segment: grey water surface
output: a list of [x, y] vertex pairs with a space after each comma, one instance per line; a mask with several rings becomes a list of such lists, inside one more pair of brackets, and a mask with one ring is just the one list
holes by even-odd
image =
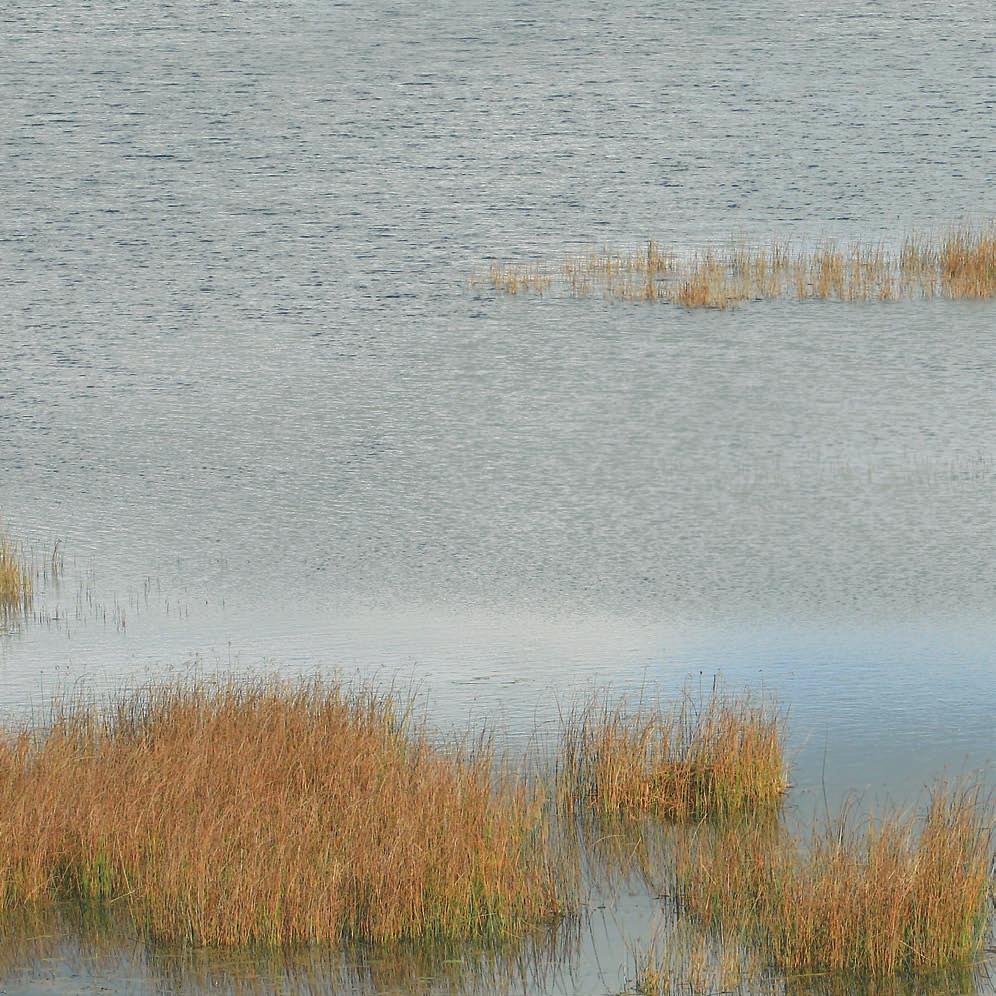
[[[628, 250], [651, 237], [684, 250], [726, 237], [876, 240], [996, 216], [996, 36], [992, 3], [682, 2], [605, 5], [550, 3], [94, 2], [0, 4], [0, 517], [43, 563], [57, 539], [66, 565], [60, 582], [40, 580], [33, 616], [0, 636], [0, 713], [21, 717], [67, 687], [107, 690], [165, 675], [222, 670], [333, 671], [414, 685], [441, 730], [499, 724], [523, 748], [554, 723], [563, 704], [597, 684], [670, 693], [722, 680], [774, 694], [787, 710], [796, 806], [807, 812], [846, 797], [913, 804], [934, 777], [977, 772], [991, 785], [996, 747], [996, 316], [992, 301], [760, 302], [722, 313], [564, 297], [501, 297], [469, 280], [495, 258], [542, 259], [601, 245]], [[108, 963], [68, 947], [1, 958], [9, 992], [238, 988], [242, 974], [162, 973], [157, 958], [124, 950]], [[596, 915], [565, 972], [531, 978], [530, 992], [614, 993], [624, 985], [629, 948], [653, 933], [654, 898], [638, 891]], [[329, 977], [259, 965], [251, 975], [265, 991], [328, 990]], [[381, 975], [358, 972], [340, 991], [394, 991]], [[446, 971], [419, 967], [408, 974], [444, 991]]]

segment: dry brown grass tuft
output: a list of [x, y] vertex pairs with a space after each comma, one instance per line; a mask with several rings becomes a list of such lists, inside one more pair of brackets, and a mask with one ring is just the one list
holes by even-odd
[[6, 535], [0, 532], [0, 616], [24, 611], [31, 603], [33, 592], [33, 585], [31, 571], [22, 553]]
[[863, 976], [879, 976], [908, 971], [926, 971], [970, 960], [979, 953], [985, 935], [992, 874], [990, 852], [991, 808], [981, 802], [978, 788], [954, 790], [941, 785], [933, 793], [922, 824], [911, 816], [895, 814], [870, 822], [859, 833], [845, 814], [837, 823], [814, 833], [807, 847], [783, 831], [752, 825], [702, 829], [676, 851], [676, 874], [688, 909], [710, 928], [736, 932], [761, 945], [777, 968], [790, 972], [815, 971], [843, 972]]
[[996, 295], [996, 223], [987, 229], [977, 230], [964, 226], [950, 230], [942, 240], [937, 254], [939, 261], [941, 285], [945, 295], [957, 298], [986, 298]]
[[777, 805], [787, 787], [779, 714], [769, 706], [753, 702], [749, 697], [728, 697], [715, 691], [706, 701], [697, 703], [688, 695], [675, 707], [642, 704], [630, 711], [625, 704], [611, 705], [601, 696], [567, 718], [558, 793], [564, 806], [582, 808], [604, 814], [647, 814], [678, 821], [743, 814]]
[[737, 265], [731, 265], [729, 260], [718, 258], [712, 251], [700, 256], [696, 256], [691, 263], [687, 272], [671, 293], [671, 299], [676, 303], [689, 308], [726, 309], [752, 295], [750, 280], [750, 270], [738, 271]]
[[274, 944], [342, 940], [452, 940], [509, 937], [565, 911], [569, 875], [556, 864], [540, 789], [499, 764], [488, 747], [444, 750], [433, 746], [392, 697], [318, 681], [292, 686], [273, 681], [244, 684], [190, 684], [154, 687], [121, 697], [104, 710], [80, 703], [61, 707], [47, 729], [7, 736], [0, 747], [0, 907], [10, 910], [62, 897], [93, 907], [126, 906], [135, 922], [155, 938], [215, 945]]

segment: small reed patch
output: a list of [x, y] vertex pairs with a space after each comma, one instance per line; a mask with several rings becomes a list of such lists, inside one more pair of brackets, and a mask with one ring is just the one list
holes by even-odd
[[835, 972], [861, 977], [879, 977], [904, 972], [924, 972], [975, 959], [984, 945], [993, 884], [991, 856], [992, 808], [981, 800], [978, 788], [951, 789], [942, 785], [933, 790], [925, 817], [895, 814], [872, 820], [859, 830], [845, 812], [837, 822], [816, 831], [806, 844], [785, 832], [754, 825], [701, 828], [676, 849], [676, 875], [684, 905], [708, 928], [737, 934], [762, 947], [774, 967], [787, 972]]
[[33, 583], [31, 570], [22, 552], [9, 537], [0, 532], [0, 617], [25, 612], [30, 606], [33, 594]]
[[7, 735], [0, 745], [0, 908], [10, 911], [63, 898], [93, 909], [126, 908], [134, 922], [155, 939], [213, 945], [279, 945], [298, 942], [497, 939], [511, 937], [562, 914], [570, 902], [570, 870], [562, 867], [549, 838], [542, 788], [499, 763], [486, 743], [471, 750], [437, 748], [392, 697], [321, 682], [290, 686], [273, 681], [243, 684], [191, 684], [155, 687], [120, 697], [105, 709], [82, 703], [60, 706], [47, 728]]
[[645, 950], [633, 952], [624, 994], [635, 996], [727, 996], [784, 992], [783, 986], [766, 971], [761, 955], [754, 949], [733, 938], [718, 934], [708, 934], [687, 921], [679, 918], [668, 924]]
[[688, 254], [666, 249], [653, 240], [645, 248], [624, 254], [607, 250], [567, 256], [561, 263], [492, 264], [488, 278], [471, 282], [490, 286], [497, 292], [510, 294], [559, 292], [581, 298], [600, 293], [605, 299], [633, 302], [664, 302], [688, 308], [726, 309], [746, 301], [778, 299], [860, 301], [891, 301], [903, 298], [987, 299], [996, 296], [996, 221], [976, 227], [969, 225], [954, 226], [939, 235], [910, 234], [896, 241], [897, 251], [880, 244], [822, 242], [809, 248], [793, 249], [788, 243], [773, 241], [764, 247], [735, 240], [728, 245], [711, 247]]
[[567, 718], [558, 787], [562, 808], [578, 807], [601, 814], [631, 816], [650, 814], [666, 820], [684, 821], [745, 814], [777, 806], [787, 788], [780, 718], [776, 710], [747, 696], [729, 697], [715, 690], [707, 699], [696, 703], [688, 694], [675, 706], [640, 704], [632, 711], [624, 703], [612, 705], [601, 695]]

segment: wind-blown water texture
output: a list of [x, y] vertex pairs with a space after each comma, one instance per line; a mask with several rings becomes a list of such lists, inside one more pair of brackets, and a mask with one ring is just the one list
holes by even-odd
[[[726, 315], [603, 303], [505, 299], [466, 286], [466, 275], [497, 254], [519, 258], [660, 240], [694, 249], [741, 232], [747, 240], [821, 238], [873, 242], [892, 233], [996, 215], [991, 4], [632, 4], [606, 10], [568, 3], [529, 4], [97, 4], [70, 3], [4, 7], [0, 118], [0, 508], [9, 535], [41, 552], [62, 536], [68, 565], [62, 589], [35, 591], [35, 611], [67, 607], [70, 627], [27, 624], [0, 640], [1, 708], [16, 713], [76, 679], [110, 686], [199, 657], [205, 667], [270, 660], [286, 670], [403, 668], [459, 726], [470, 711], [500, 713], [519, 731], [556, 714], [558, 696], [596, 679], [679, 688], [687, 672], [723, 670], [732, 686], [761, 684], [787, 705], [797, 787], [820, 796], [824, 754], [831, 802], [851, 786], [906, 798], [944, 769], [977, 768], [993, 756], [996, 430], [994, 313], [988, 303], [940, 301], [810, 309], [780, 300]], [[76, 619], [76, 578], [94, 592]]]

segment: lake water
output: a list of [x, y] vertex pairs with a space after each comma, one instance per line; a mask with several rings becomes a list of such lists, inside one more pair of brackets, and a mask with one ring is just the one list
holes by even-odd
[[[91, 3], [3, 4], [0, 117], [0, 517], [43, 558], [58, 537], [67, 563], [61, 584], [42, 586], [34, 620], [0, 638], [0, 711], [19, 716], [68, 686], [103, 689], [190, 670], [332, 670], [415, 683], [440, 728], [498, 720], [522, 744], [576, 693], [597, 684], [670, 690], [714, 680], [773, 692], [788, 710], [795, 804], [804, 809], [827, 796], [910, 802], [937, 775], [979, 771], [992, 784], [996, 751], [996, 313], [991, 302], [754, 303], [723, 314], [589, 299], [500, 297], [467, 281], [493, 258], [546, 259], [593, 246], [630, 248], [651, 237], [684, 250], [730, 236], [874, 240], [996, 215], [994, 16], [992, 4], [776, 2], [593, 5], [510, 3]], [[10, 958], [9, 991], [162, 990], [181, 983], [144, 952], [85, 957], [70, 947]], [[616, 992], [630, 944], [648, 932], [654, 900], [634, 894], [581, 943], [566, 975], [533, 982], [531, 992]], [[281, 968], [255, 967], [258, 985], [279, 990]], [[181, 985], [208, 988], [218, 977], [194, 971]], [[367, 979], [356, 991], [393, 991]]]

